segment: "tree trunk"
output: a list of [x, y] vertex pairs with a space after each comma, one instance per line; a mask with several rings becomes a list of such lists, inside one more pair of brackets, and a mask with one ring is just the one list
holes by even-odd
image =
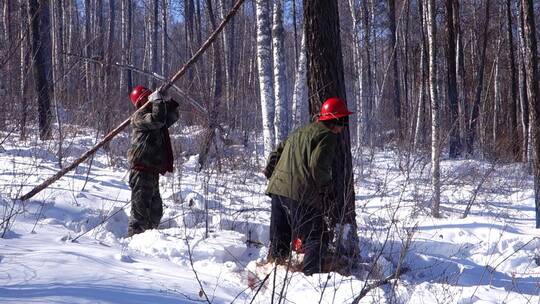
[[305, 41], [305, 34], [303, 31], [301, 42], [299, 54], [298, 64], [296, 72], [295, 82], [293, 91], [292, 112], [292, 129], [295, 129], [308, 122], [308, 118], [307, 89], [306, 52]]
[[396, 29], [396, 19], [395, 0], [388, 0], [388, 14], [390, 34], [390, 46], [392, 47], [391, 54], [392, 54], [391, 59], [393, 66], [393, 94], [392, 98], [393, 102], [393, 109], [395, 124], [395, 132], [397, 137], [400, 141], [403, 140], [403, 133], [401, 119], [401, 103], [399, 74], [398, 63], [398, 37]]
[[361, 50], [360, 37], [361, 33], [360, 22], [356, 8], [356, 4], [354, 0], [350, 0], [348, 1], [352, 22], [353, 58], [353, 63], [354, 71], [353, 78], [354, 98], [353, 100], [356, 105], [357, 112], [356, 119], [356, 142], [359, 148], [362, 144], [362, 136], [363, 132], [362, 127], [362, 115], [365, 110], [363, 107], [363, 95], [364, 91], [363, 86], [363, 60]]
[[[2, 37], [0, 37], [0, 43], [2, 43], [2, 46], [0, 46], [0, 52], [4, 50], [7, 57], [9, 51], [14, 45], [13, 39], [11, 39], [11, 0], [4, 0], [3, 7], [3, 16], [2, 20], [3, 26]], [[10, 76], [14, 74], [12, 60], [7, 60], [5, 68], [0, 68], [0, 77], [2, 77], [2, 81], [5, 84], [0, 84], [0, 94], [3, 90], [2, 91], [3, 87], [6, 93], [4, 98], [11, 99], [13, 98], [12, 91], [13, 93], [13, 81], [14, 77]], [[0, 129], [4, 129], [6, 122], [6, 113], [8, 109], [3, 105], [0, 109]], [[1, 76], [7, 77], [7, 80]], [[1, 70], [6, 69], [3, 71]]]
[[363, 105], [362, 120], [362, 129], [363, 143], [371, 146], [373, 143], [373, 109], [375, 98], [374, 93], [375, 93], [372, 66], [372, 45], [371, 41], [372, 29], [370, 21], [370, 15], [367, 1], [362, 1], [362, 6], [364, 29], [364, 39], [366, 55], [365, 54], [366, 62], [366, 71], [365, 71], [367, 79], [366, 90], [366, 95], [362, 100]]
[[[85, 0], [85, 13], [84, 34], [85, 42], [83, 55], [87, 58], [91, 56], [91, 47], [93, 44], [91, 34], [91, 15], [90, 0]], [[93, 77], [91, 69], [90, 61], [86, 60], [85, 63], [85, 79], [86, 95], [89, 99], [88, 101], [93, 104], [92, 96], [94, 96], [91, 91], [92, 89], [92, 77]]]
[[450, 111], [450, 124], [449, 147], [449, 158], [456, 158], [460, 155], [461, 151], [459, 133], [459, 127], [458, 118], [459, 112], [457, 87], [456, 56], [456, 39], [454, 29], [454, 2], [459, 0], [446, 0], [446, 16], [447, 38], [448, 47], [446, 55], [447, 69], [447, 89]]
[[[208, 113], [207, 121], [208, 125], [204, 136], [202, 145], [198, 160], [199, 164], [199, 171], [203, 168], [206, 163], [208, 154], [211, 146], [214, 141], [216, 133], [216, 128], [218, 127], [219, 109], [222, 93], [222, 86], [223, 76], [220, 52], [220, 41], [219, 39], [213, 44], [212, 49], [213, 57], [212, 70], [215, 74], [213, 86], [212, 100], [210, 102], [210, 109]], [[212, 29], [215, 30], [217, 26], [211, 0], [206, 0], [207, 11]]]
[[261, 106], [263, 130], [264, 152], [266, 158], [274, 148], [275, 138], [273, 123], [274, 123], [275, 107], [272, 78], [272, 61], [271, 38], [271, 30], [269, 3], [265, 1], [256, 1], [257, 37], [257, 57]]
[[[159, 18], [158, 20], [159, 12], [159, 0], [152, 0], [150, 6], [150, 12], [151, 16], [150, 21], [151, 26], [150, 33], [149, 50], [150, 72], [159, 72], [158, 63], [158, 28]], [[152, 77], [151, 82], [153, 87], [156, 88], [158, 84], [156, 80]]]
[[521, 8], [523, 16], [523, 27], [524, 41], [525, 61], [527, 85], [527, 94], [529, 102], [529, 106], [531, 115], [532, 153], [533, 164], [534, 184], [536, 219], [536, 228], [540, 228], [540, 124], [540, 106], [538, 82], [538, 72], [536, 30], [533, 5], [533, 0], [521, 0]]
[[[132, 0], [121, 0], [122, 7], [121, 16], [121, 61], [123, 65], [127, 65], [131, 64], [132, 34]], [[120, 84], [120, 96], [127, 96], [128, 92], [132, 89], [133, 85], [132, 80], [132, 71], [129, 69], [121, 69]]]
[[58, 146], [57, 155], [59, 167], [62, 167], [63, 153], [63, 139], [62, 124], [60, 114], [60, 108], [61, 104], [60, 101], [63, 92], [64, 76], [64, 64], [63, 55], [64, 51], [63, 46], [64, 31], [62, 22], [63, 16], [63, 0], [53, 1], [53, 13], [52, 20], [53, 20], [51, 29], [53, 40], [53, 61], [54, 65], [53, 72], [53, 100], [55, 109], [55, 113], [58, 130]]
[[19, 35], [19, 39], [21, 40], [20, 57], [20, 84], [19, 97], [21, 101], [20, 117], [19, 124], [19, 132], [21, 140], [26, 140], [27, 135], [26, 130], [27, 117], [28, 111], [27, 88], [28, 48], [29, 42], [28, 36], [29, 32], [28, 21], [28, 14], [27, 5], [26, 1], [20, 1], [19, 22], [20, 22]]
[[517, 85], [515, 61], [513, 32], [511, 8], [511, 0], [506, 0], [507, 33], [508, 45], [508, 62], [509, 64], [511, 81], [510, 82], [510, 99], [508, 108], [509, 124], [508, 137], [512, 140], [511, 144], [513, 157], [516, 162], [520, 157], [520, 146], [518, 141], [517, 111]]
[[168, 60], [169, 62], [168, 55], [168, 13], [169, 15], [168, 6], [168, 0], [162, 0], [162, 17], [161, 21], [162, 25], [162, 34], [161, 39], [162, 37], [161, 62], [161, 75], [166, 78], [168, 74]]
[[426, 16], [428, 42], [429, 64], [429, 83], [431, 106], [431, 125], [431, 156], [432, 166], [431, 170], [432, 176], [432, 189], [433, 193], [432, 200], [432, 215], [437, 218], [440, 217], [440, 143], [440, 127], [439, 106], [437, 82], [436, 39], [436, 27], [435, 0], [424, 0], [427, 5], [424, 4]]
[[473, 154], [476, 126], [478, 122], [479, 116], [479, 112], [482, 94], [484, 78], [484, 69], [487, 45], [488, 36], [489, 16], [490, 16], [489, 12], [490, 4], [491, 0], [486, 0], [484, 22], [482, 27], [483, 31], [483, 39], [480, 56], [480, 60], [478, 62], [478, 72], [476, 82], [476, 86], [475, 99], [472, 108], [471, 116], [468, 123], [467, 140], [467, 152], [470, 156]]
[[[518, 73], [519, 81], [519, 95], [521, 111], [522, 142], [522, 162], [527, 163], [529, 160], [530, 155], [529, 154], [529, 103], [527, 93], [528, 81], [527, 83], [525, 68], [525, 37], [523, 29], [524, 25], [523, 11], [520, 8], [519, 13], [519, 18], [520, 26], [518, 27], [519, 37], [519, 50], [520, 48], [519, 57], [519, 69]], [[521, 8], [521, 3], [519, 7]]]
[[45, 36], [39, 35], [44, 31], [48, 32], [50, 27], [48, 10], [49, 10], [48, 0], [28, 0], [28, 18], [30, 26], [30, 43], [32, 70], [34, 81], [34, 85], [36, 96], [36, 100], [38, 107], [38, 116], [40, 136], [40, 140], [47, 140], [51, 138], [51, 111], [50, 107], [49, 86], [47, 74], [47, 53], [51, 54], [50, 44], [43, 40]]
[[272, 28], [273, 36], [273, 43], [274, 77], [275, 121], [274, 119], [275, 133], [275, 144], [278, 145], [281, 141], [285, 140], [288, 134], [289, 124], [288, 120], [290, 115], [288, 99], [286, 93], [286, 80], [285, 69], [286, 61], [285, 57], [284, 40], [283, 13], [282, 0], [277, 0], [274, 2], [273, 29]]
[[468, 106], [467, 106], [465, 90], [466, 90], [465, 82], [464, 53], [464, 49], [462, 41], [462, 36], [463, 36], [460, 23], [460, 12], [459, 1], [453, 1], [453, 13], [454, 17], [453, 21], [453, 25], [456, 37], [456, 67], [458, 95], [458, 110], [459, 112], [458, 116], [460, 144], [460, 152], [463, 153], [467, 127]]
[[[337, 1], [321, 0], [304, 0], [303, 4], [306, 41], [308, 84], [310, 114], [319, 113], [321, 105], [327, 98], [337, 96], [346, 100], [346, 94], [343, 70], [343, 62], [341, 49], [338, 7]], [[335, 204], [341, 214], [342, 224], [351, 228], [347, 230], [348, 235], [342, 236], [343, 231], [334, 231], [338, 239], [336, 255], [351, 258], [352, 264], [359, 253], [355, 206], [354, 184], [352, 170], [352, 162], [349, 129], [345, 128], [341, 135], [332, 170], [334, 185], [337, 195]]]

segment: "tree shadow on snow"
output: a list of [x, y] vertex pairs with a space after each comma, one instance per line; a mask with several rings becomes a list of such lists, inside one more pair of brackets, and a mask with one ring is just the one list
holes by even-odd
[[[56, 301], [63, 299], [67, 302], [75, 302], [86, 301], [94, 303], [100, 302], [115, 303], [198, 303], [198, 301], [188, 299], [185, 295], [172, 291], [166, 291], [160, 292], [150, 289], [142, 289], [125, 286], [109, 286], [97, 284], [72, 283], [68, 284], [60, 284], [30, 284], [22, 286], [16, 286], [0, 287], [0, 303], [4, 300], [12, 300], [20, 302], [29, 302], [33, 300], [52, 300]], [[196, 299], [196, 294], [191, 297]]]

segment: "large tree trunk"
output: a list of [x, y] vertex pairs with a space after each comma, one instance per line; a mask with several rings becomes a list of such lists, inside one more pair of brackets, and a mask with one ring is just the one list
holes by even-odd
[[271, 28], [269, 2], [257, 0], [256, 5], [257, 33], [257, 55], [259, 82], [260, 98], [262, 115], [264, 152], [266, 158], [274, 148], [275, 140], [274, 126], [275, 104], [274, 98], [272, 76], [272, 65]]
[[273, 44], [274, 80], [275, 112], [275, 118], [274, 122], [275, 130], [275, 143], [277, 145], [287, 137], [289, 130], [289, 124], [288, 120], [290, 115], [289, 106], [286, 91], [286, 81], [285, 68], [286, 62], [285, 55], [284, 40], [283, 13], [282, 0], [276, 0], [274, 4], [273, 25]]
[[431, 170], [432, 176], [432, 214], [435, 218], [440, 217], [440, 153], [440, 120], [437, 81], [436, 41], [436, 27], [435, 0], [424, 0], [427, 5], [424, 4], [426, 16], [425, 20], [427, 24], [429, 63], [429, 83], [431, 106], [431, 134], [431, 156], [432, 166]]
[[540, 228], [540, 124], [540, 106], [538, 81], [538, 71], [536, 29], [534, 13], [532, 0], [521, 0], [521, 8], [523, 16], [523, 22], [524, 46], [527, 87], [527, 94], [529, 102], [529, 106], [531, 115], [532, 152], [534, 181], [535, 204], [536, 216], [536, 228]]
[[[306, 41], [308, 84], [310, 115], [319, 113], [321, 105], [327, 98], [337, 96], [346, 100], [346, 94], [343, 70], [343, 63], [339, 23], [338, 5], [336, 0], [304, 0], [304, 18]], [[349, 226], [348, 235], [342, 236], [343, 231], [334, 231], [338, 238], [337, 255], [351, 258], [352, 263], [359, 253], [355, 206], [355, 199], [349, 129], [345, 128], [340, 135], [340, 140], [333, 165], [334, 185], [337, 195], [335, 204], [341, 214], [340, 218], [343, 226]]]
[[40, 136], [40, 140], [46, 140], [51, 138], [51, 118], [52, 116], [50, 107], [49, 86], [49, 80], [51, 75], [47, 73], [47, 54], [51, 55], [50, 37], [49, 42], [45, 41], [47, 35], [42, 32], [48, 33], [50, 28], [49, 17], [49, 5], [48, 0], [28, 0], [28, 18], [30, 26], [30, 42], [32, 70], [34, 81], [34, 86], [38, 108], [38, 116]]
[[448, 81], [447, 90], [449, 101], [450, 113], [449, 158], [456, 158], [460, 155], [461, 151], [459, 133], [459, 127], [458, 118], [459, 112], [457, 87], [456, 42], [454, 23], [454, 2], [459, 0], [446, 0], [446, 17], [447, 39], [448, 47], [446, 55], [447, 69], [447, 75]]

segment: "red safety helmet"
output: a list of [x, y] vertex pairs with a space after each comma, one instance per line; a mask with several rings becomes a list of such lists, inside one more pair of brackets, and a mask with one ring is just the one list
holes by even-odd
[[344, 100], [338, 97], [330, 97], [323, 103], [318, 120], [323, 121], [337, 119], [351, 115], [354, 112], [349, 111]]
[[130, 99], [133, 105], [137, 108], [138, 108], [144, 104], [151, 93], [151, 91], [147, 88], [143, 86], [139, 85], [137, 85], [132, 91], [130, 94]]

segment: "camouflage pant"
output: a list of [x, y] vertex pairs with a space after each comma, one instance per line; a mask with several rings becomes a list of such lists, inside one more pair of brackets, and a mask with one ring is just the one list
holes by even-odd
[[147, 229], [157, 228], [160, 222], [163, 212], [162, 200], [159, 191], [159, 174], [152, 173], [134, 170], [131, 170], [129, 180], [129, 184], [132, 191], [131, 200], [131, 216], [129, 222], [129, 229], [137, 232], [134, 233], [142, 232]]

